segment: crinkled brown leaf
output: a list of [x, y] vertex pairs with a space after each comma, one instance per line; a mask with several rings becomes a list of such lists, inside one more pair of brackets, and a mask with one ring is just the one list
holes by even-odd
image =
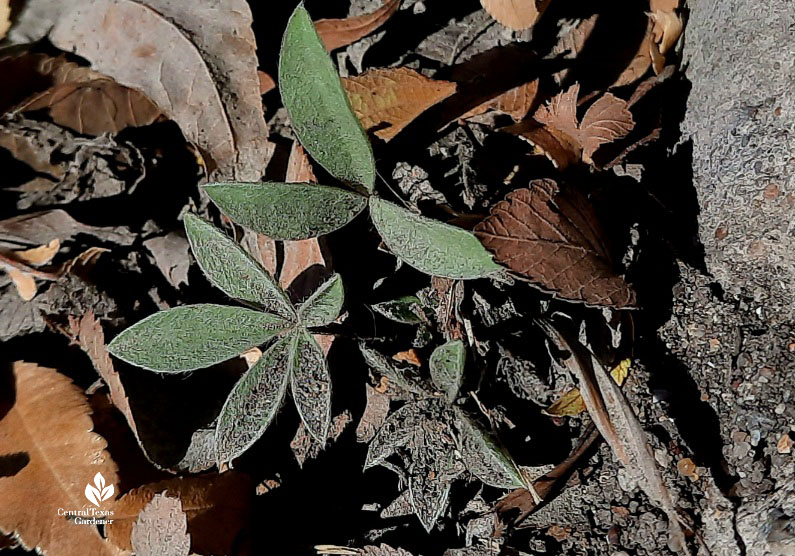
[[404, 128], [427, 109], [456, 92], [456, 83], [430, 79], [409, 68], [387, 68], [370, 70], [359, 76], [343, 78], [343, 86], [350, 100], [355, 113], [367, 131], [374, 131], [375, 135], [387, 141], [393, 138]]
[[588, 304], [627, 308], [635, 305], [635, 292], [622, 278], [614, 273], [608, 251], [602, 238], [602, 232], [593, 209], [585, 199], [573, 191], [562, 194], [554, 180], [533, 180], [530, 187], [514, 191], [492, 209], [490, 216], [475, 228], [475, 234], [499, 262], [530, 281], [541, 289], [552, 292], [565, 299], [584, 302]]
[[[602, 145], [626, 136], [634, 127], [634, 121], [627, 102], [609, 93], [604, 94], [590, 106], [578, 124], [576, 115], [580, 84], [576, 84], [551, 99], [548, 103], [537, 110], [531, 120], [505, 128], [509, 132], [514, 133], [541, 147], [559, 168], [564, 168], [569, 160], [581, 157], [586, 162], [591, 163], [594, 152]], [[559, 156], [551, 143], [544, 143], [542, 137], [552, 135], [563, 151], [570, 151]], [[539, 130], [538, 123], [545, 125], [545, 130]]]
[[481, 3], [484, 8], [492, 17], [505, 26], [515, 30], [522, 30], [533, 26], [549, 4], [551, 0], [481, 0]]
[[[70, 0], [60, 6], [61, 12], [49, 34], [50, 40], [58, 47], [88, 59], [94, 70], [104, 73], [123, 85], [140, 90], [180, 126], [186, 138], [198, 145], [207, 159], [212, 179], [256, 180], [260, 178], [270, 153], [256, 69], [257, 63], [250, 7], [244, 0], [192, 4], [188, 10], [183, 3], [167, 0], [91, 0], [87, 2]], [[30, 10], [36, 9], [37, 0], [32, 0]]]
[[190, 537], [187, 533], [187, 519], [179, 499], [170, 497], [163, 493], [156, 494], [140, 513], [132, 529], [131, 542], [134, 553], [138, 556], [187, 556], [190, 552]]
[[104, 528], [109, 541], [125, 550], [130, 550], [133, 527], [141, 512], [157, 494], [165, 491], [167, 496], [178, 498], [188, 519], [188, 532], [192, 541], [192, 550], [200, 554], [211, 554], [219, 556], [232, 554], [235, 541], [242, 529], [246, 527], [249, 519], [253, 486], [248, 478], [236, 472], [228, 472], [223, 474], [171, 479], [145, 485], [127, 493], [116, 503], [113, 523]]
[[385, 0], [384, 4], [374, 12], [342, 19], [322, 19], [315, 22], [315, 27], [326, 49], [330, 51], [350, 44], [373, 32], [387, 21], [399, 8], [401, 0]]
[[[23, 547], [30, 549], [37, 548], [41, 553], [74, 556], [120, 554], [116, 548], [103, 540], [95, 526], [77, 525], [57, 514], [58, 508], [80, 510], [91, 506], [84, 493], [87, 484], [92, 483], [97, 473], [101, 473], [106, 485], [117, 483], [117, 467], [105, 450], [106, 442], [93, 431], [89, 406], [82, 392], [66, 377], [55, 370], [41, 367], [31, 363], [18, 362], [13, 364], [13, 389], [0, 392], [0, 407], [9, 408], [0, 421], [0, 456], [25, 453], [27, 460], [15, 474], [0, 478], [0, 534], [15, 533]], [[101, 509], [114, 509], [113, 500], [105, 500]]]
[[464, 114], [461, 118], [465, 119], [482, 114], [489, 110], [494, 110], [508, 115], [516, 122], [522, 121], [535, 105], [538, 95], [538, 88], [539, 82], [537, 78], [535, 80], [513, 88], [486, 102]]

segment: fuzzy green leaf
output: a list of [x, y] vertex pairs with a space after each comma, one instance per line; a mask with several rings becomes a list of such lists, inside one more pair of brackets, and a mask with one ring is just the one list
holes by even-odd
[[486, 484], [499, 488], [527, 488], [526, 483], [513, 460], [489, 435], [483, 431], [461, 411], [457, 409], [458, 424], [461, 434], [461, 452], [462, 458], [468, 470]]
[[277, 240], [300, 240], [327, 234], [344, 226], [359, 214], [366, 207], [366, 198], [361, 195], [338, 188], [306, 183], [282, 183], [276, 182], [242, 183], [216, 183], [204, 185], [204, 190], [218, 207], [235, 222]]
[[313, 327], [324, 326], [334, 321], [341, 311], [344, 299], [344, 292], [343, 283], [339, 274], [335, 274], [325, 282], [305, 301], [301, 305], [298, 310], [298, 315], [305, 327]]
[[479, 278], [501, 271], [500, 267], [493, 261], [491, 256], [476, 237], [468, 231], [412, 213], [392, 203], [375, 197], [370, 197], [370, 206], [372, 219], [384, 242], [394, 255], [413, 267], [427, 274], [454, 279], [470, 279]]
[[186, 232], [192, 250], [201, 269], [212, 283], [232, 298], [252, 303], [269, 312], [275, 313], [287, 319], [294, 319], [295, 311], [288, 297], [271, 276], [247, 253], [231, 238], [210, 223], [192, 214], [186, 214], [184, 220]]
[[283, 103], [289, 113], [292, 126], [299, 140], [309, 154], [331, 174], [342, 181], [363, 186], [368, 192], [372, 192], [375, 179], [375, 164], [371, 145], [359, 121], [354, 113], [332, 60], [322, 43], [303, 4], [299, 4], [289, 20], [282, 44], [279, 65], [279, 86]]
[[434, 351], [431, 356], [429, 362], [430, 372], [432, 380], [435, 386], [445, 393], [448, 400], [452, 402], [455, 398], [460, 388], [464, 370], [466, 358], [466, 349], [464, 343], [460, 340], [455, 340], [438, 347]]
[[329, 373], [326, 360], [322, 350], [313, 336], [304, 329], [298, 329], [293, 333], [296, 337], [291, 358], [291, 367], [292, 371], [291, 388], [293, 398], [300, 416], [311, 435], [323, 445], [325, 445], [331, 418], [331, 386]]
[[290, 361], [295, 345], [295, 335], [289, 335], [276, 341], [270, 348], [265, 351], [260, 359], [236, 384], [225, 402], [219, 415], [216, 430], [216, 456], [219, 463], [229, 462], [247, 450], [264, 432], [273, 420], [284, 398], [290, 374]]
[[358, 345], [366, 363], [380, 374], [385, 376], [395, 385], [408, 391], [423, 395], [430, 394], [425, 389], [420, 382], [407, 374], [411, 370], [398, 367], [393, 361], [377, 351], [368, 347], [367, 345], [362, 342]]
[[387, 318], [396, 322], [407, 324], [420, 324], [422, 320], [418, 313], [422, 311], [419, 299], [415, 296], [404, 296], [393, 300], [382, 302], [372, 305], [372, 309]]
[[381, 463], [394, 453], [399, 448], [406, 445], [410, 440], [420, 420], [421, 415], [416, 404], [408, 403], [394, 412], [387, 418], [370, 443], [364, 466], [364, 470]]
[[134, 365], [158, 372], [184, 372], [206, 367], [231, 358], [255, 346], [259, 345], [294, 325], [279, 316], [245, 308], [210, 304], [198, 304], [173, 308], [155, 313], [123, 331], [108, 346], [109, 351], [118, 358]]

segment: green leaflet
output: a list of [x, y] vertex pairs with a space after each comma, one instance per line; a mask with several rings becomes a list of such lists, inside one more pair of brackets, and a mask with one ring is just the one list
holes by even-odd
[[293, 129], [301, 143], [310, 155], [335, 177], [350, 184], [359, 184], [369, 192], [373, 191], [375, 176], [375, 166], [371, 145], [359, 121], [354, 114], [333, 62], [325, 49], [303, 4], [299, 4], [289, 20], [282, 42], [279, 65], [279, 87], [284, 105], [289, 113]]
[[394, 384], [399, 387], [411, 392], [422, 395], [428, 395], [429, 393], [420, 382], [409, 376], [399, 367], [393, 361], [377, 351], [368, 347], [365, 343], [360, 342], [359, 347], [366, 363], [380, 374], [385, 376]]
[[219, 464], [230, 461], [244, 452], [263, 434], [274, 418], [284, 398], [290, 374], [290, 363], [296, 340], [295, 334], [291, 334], [276, 341], [270, 348], [265, 351], [260, 359], [236, 384], [225, 402], [219, 415], [216, 430], [216, 457]]
[[231, 238], [210, 223], [192, 214], [186, 214], [184, 218], [186, 233], [193, 252], [201, 269], [212, 283], [232, 298], [253, 303], [263, 309], [277, 314], [287, 319], [294, 319], [295, 311], [287, 296], [271, 276]]
[[460, 387], [466, 360], [466, 349], [464, 343], [460, 340], [455, 340], [438, 347], [434, 351], [431, 356], [429, 362], [430, 372], [432, 380], [435, 386], [445, 393], [447, 398], [450, 402], [454, 401]]
[[373, 310], [387, 318], [396, 322], [406, 324], [420, 324], [422, 320], [418, 313], [422, 311], [420, 300], [415, 296], [404, 296], [393, 300], [381, 302], [371, 306]]
[[384, 242], [394, 255], [420, 271], [430, 275], [456, 279], [470, 279], [479, 278], [501, 271], [500, 267], [493, 261], [491, 256], [474, 235], [465, 230], [412, 213], [392, 203], [372, 196], [370, 202], [371, 217]]
[[297, 240], [310, 238], [329, 233], [347, 224], [366, 207], [366, 198], [358, 194], [338, 188], [304, 183], [291, 183], [266, 182], [262, 183], [217, 183], [204, 185], [204, 189], [216, 205], [233, 220], [246, 227], [278, 240]]
[[488, 434], [484, 432], [460, 410], [456, 408], [458, 423], [461, 434], [461, 452], [462, 458], [468, 470], [486, 484], [499, 488], [527, 488], [526, 483], [514, 462], [510, 457]]
[[311, 435], [325, 447], [331, 416], [331, 389], [330, 378], [326, 360], [322, 350], [313, 336], [304, 329], [297, 329], [293, 334], [296, 338], [293, 347], [290, 366], [292, 370], [291, 387], [293, 398], [300, 416]]
[[158, 372], [184, 372], [206, 367], [238, 355], [249, 348], [259, 345], [293, 325], [289, 322], [278, 316], [250, 309], [210, 304], [199, 304], [173, 308], [155, 313], [123, 331], [108, 346], [109, 351], [118, 358], [134, 365]]
[[408, 403], [389, 415], [370, 443], [364, 466], [364, 470], [381, 463], [393, 454], [397, 449], [406, 445], [411, 439], [421, 419], [421, 415], [416, 404]]
[[324, 326], [334, 321], [341, 311], [344, 299], [344, 291], [342, 279], [338, 274], [335, 274], [324, 283], [305, 301], [301, 305], [298, 310], [298, 315], [305, 327], [311, 327]]

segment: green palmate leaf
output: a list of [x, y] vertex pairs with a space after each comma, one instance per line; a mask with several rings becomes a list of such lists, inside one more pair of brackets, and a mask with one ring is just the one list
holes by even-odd
[[468, 231], [415, 214], [387, 201], [371, 196], [370, 205], [372, 219], [386, 245], [395, 256], [417, 269], [427, 274], [454, 279], [471, 279], [483, 277], [501, 270], [477, 238]]
[[291, 367], [292, 371], [291, 386], [293, 398], [300, 416], [309, 431], [316, 440], [325, 445], [331, 417], [331, 385], [327, 364], [322, 350], [313, 336], [304, 329], [298, 329], [293, 333], [295, 337], [291, 359]]
[[458, 424], [461, 434], [461, 452], [462, 458], [468, 470], [484, 483], [499, 488], [519, 488], [527, 486], [518, 468], [511, 458], [488, 434], [483, 431], [461, 411], [457, 409]]
[[418, 315], [422, 310], [420, 300], [415, 296], [405, 296], [397, 299], [378, 303], [373, 305], [372, 309], [387, 318], [396, 322], [407, 324], [418, 324], [422, 322], [422, 318]]
[[295, 340], [294, 334], [279, 339], [265, 351], [259, 361], [237, 382], [221, 410], [216, 427], [216, 456], [219, 464], [230, 461], [244, 452], [261, 436], [273, 420], [284, 398], [289, 380], [291, 356], [294, 352]]
[[265, 342], [294, 324], [278, 316], [246, 308], [209, 304], [200, 304], [178, 307], [158, 312], [128, 328], [118, 335], [108, 346], [109, 351], [117, 357], [134, 365], [158, 372], [184, 372], [206, 367], [238, 355], [244, 351]]
[[408, 403], [390, 415], [370, 442], [364, 466], [364, 470], [381, 463], [394, 453], [399, 448], [406, 445], [412, 437], [421, 417], [420, 413], [416, 404]]
[[452, 402], [455, 398], [459, 390], [462, 380], [466, 357], [466, 349], [464, 343], [459, 340], [455, 340], [438, 347], [434, 351], [431, 356], [429, 362], [431, 378], [435, 386], [445, 393], [448, 400]]
[[192, 214], [186, 214], [184, 220], [186, 232], [192, 250], [201, 269], [212, 283], [231, 297], [237, 299], [255, 304], [263, 309], [277, 314], [287, 319], [294, 319], [295, 311], [286, 294], [266, 271], [232, 239], [210, 223]]
[[289, 20], [282, 44], [279, 65], [279, 86], [283, 103], [289, 113], [292, 125], [298, 138], [309, 154], [335, 177], [348, 183], [362, 185], [368, 192], [372, 192], [375, 179], [375, 166], [371, 145], [359, 121], [354, 114], [333, 62], [323, 45], [305, 8], [300, 3]]
[[338, 188], [304, 183], [291, 183], [266, 182], [262, 183], [217, 183], [205, 185], [204, 189], [216, 205], [235, 222], [277, 240], [301, 240], [329, 233], [347, 224], [366, 207], [366, 198], [358, 194]]
[[343, 284], [341, 278], [338, 274], [334, 274], [313, 293], [306, 301], [302, 303], [298, 310], [298, 315], [305, 327], [311, 327], [324, 326], [334, 321], [341, 311], [344, 299], [344, 293]]

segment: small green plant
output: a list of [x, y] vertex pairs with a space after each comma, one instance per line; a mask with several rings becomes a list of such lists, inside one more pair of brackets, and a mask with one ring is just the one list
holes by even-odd
[[349, 189], [311, 184], [265, 183], [215, 183], [204, 186], [205, 191], [219, 208], [235, 221], [253, 230], [278, 240], [299, 240], [329, 233], [346, 225], [368, 206], [374, 226], [392, 253], [411, 266], [427, 274], [456, 279], [480, 278], [500, 272], [501, 268], [473, 234], [465, 230], [414, 213], [374, 195], [375, 165], [371, 144], [352, 110], [333, 63], [323, 45], [305, 8], [300, 4], [290, 18], [281, 48], [279, 71], [279, 89], [296, 135], [308, 153], [333, 176], [347, 185]]
[[239, 355], [246, 350], [272, 342], [255, 365], [240, 378], [223, 405], [216, 426], [216, 456], [219, 463], [230, 461], [244, 452], [261, 436], [272, 421], [284, 398], [289, 384], [296, 407], [308, 430], [321, 444], [325, 444], [330, 420], [331, 385], [325, 355], [308, 329], [326, 325], [336, 319], [342, 307], [344, 295], [342, 281], [338, 275], [332, 276], [298, 307], [293, 306], [287, 295], [267, 272], [233, 240], [210, 223], [189, 213], [185, 218], [185, 227], [192, 251], [201, 269], [214, 286], [249, 307], [200, 304], [177, 307], [156, 313], [120, 333], [107, 347], [113, 355], [134, 365], [161, 373], [182, 373], [209, 366]]
[[[486, 484], [499, 488], [528, 487], [524, 477], [509, 455], [454, 403], [459, 393], [464, 371], [466, 350], [464, 343], [457, 339], [435, 348], [429, 360], [430, 386], [423, 381], [409, 375], [381, 354], [365, 345], [359, 346], [368, 365], [388, 377], [390, 381], [403, 391], [407, 399], [406, 403], [389, 415], [370, 443], [364, 469], [379, 465], [407, 474], [408, 496], [412, 509], [427, 531], [431, 531], [446, 507], [452, 482], [468, 471]], [[387, 460], [395, 455], [400, 463], [397, 468]]]

